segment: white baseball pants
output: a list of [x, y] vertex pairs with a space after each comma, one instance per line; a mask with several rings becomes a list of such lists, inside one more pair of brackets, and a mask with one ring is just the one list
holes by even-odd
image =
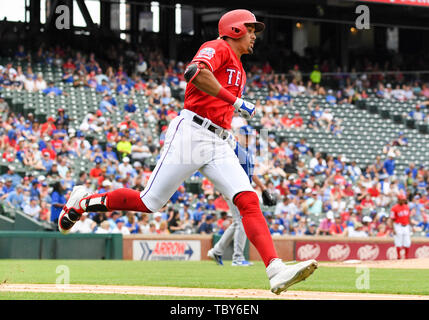
[[408, 225], [404, 226], [398, 223], [394, 223], [394, 232], [395, 230], [394, 241], [395, 247], [405, 247], [409, 248], [411, 245], [411, 237], [410, 226]]
[[165, 141], [161, 157], [152, 173], [146, 186], [140, 195], [143, 202], [150, 211], [156, 212], [163, 207], [182, 183], [198, 170], [211, 181], [216, 189], [224, 195], [226, 199], [232, 200], [237, 193], [245, 191], [254, 191], [247, 175], [241, 166], [237, 157], [227, 141], [222, 139], [214, 133], [206, 129], [212, 122], [207, 119], [201, 126], [191, 121], [195, 113], [185, 109], [176, 118], [171, 121], [167, 130]]

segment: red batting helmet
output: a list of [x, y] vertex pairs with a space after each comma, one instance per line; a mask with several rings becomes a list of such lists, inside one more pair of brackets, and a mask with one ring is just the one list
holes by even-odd
[[403, 194], [399, 194], [397, 197], [398, 200], [407, 200], [406, 196]]
[[255, 15], [249, 11], [242, 9], [230, 11], [223, 15], [219, 21], [218, 27], [219, 35], [220, 37], [227, 36], [236, 39], [243, 37], [247, 31], [246, 24], [253, 24], [255, 28], [255, 32], [259, 32], [264, 31], [265, 27], [264, 23], [257, 21]]

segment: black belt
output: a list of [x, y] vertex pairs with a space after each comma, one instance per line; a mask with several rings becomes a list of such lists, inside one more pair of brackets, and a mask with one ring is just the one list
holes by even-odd
[[[221, 128], [215, 127], [214, 125], [210, 125], [206, 128], [210, 131], [214, 133], [220, 137], [221, 139], [225, 140], [228, 138], [229, 134], [228, 132]], [[192, 119], [192, 121], [198, 124], [198, 125], [202, 125], [204, 122], [204, 118], [201, 117], [197, 115], [194, 115]]]

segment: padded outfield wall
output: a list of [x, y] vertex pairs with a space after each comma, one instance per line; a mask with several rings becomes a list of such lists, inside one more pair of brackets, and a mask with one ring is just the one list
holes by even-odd
[[11, 231], [0, 231], [0, 259], [123, 259], [122, 250], [123, 247], [121, 234], [77, 234], [63, 235], [58, 232]]
[[[305, 237], [277, 236], [273, 238], [276, 249], [280, 257], [285, 261], [315, 259], [321, 261], [370, 260], [387, 260], [396, 259], [396, 252], [392, 238], [383, 239], [377, 238], [349, 238], [329, 236], [311, 236]], [[208, 260], [207, 252], [219, 238], [219, 236], [203, 235], [149, 235], [145, 236], [137, 235], [124, 236], [123, 243], [123, 258], [127, 260]], [[412, 244], [410, 252], [410, 258], [429, 258], [429, 238], [412, 238]], [[246, 247], [245, 256], [251, 260], [260, 260], [259, 254], [254, 246], [250, 244]], [[232, 244], [224, 254], [224, 260], [230, 260], [232, 253]]]
[[[58, 232], [6, 231], [0, 231], [0, 259], [114, 259], [137, 260], [208, 260], [207, 252], [219, 239], [219, 235], [131, 235], [123, 236], [119, 234], [72, 234], [65, 236]], [[321, 261], [368, 260], [390, 260], [397, 259], [393, 239], [367, 238], [348, 238], [329, 236], [302, 237], [284, 236], [277, 236], [272, 238], [280, 258], [286, 261], [314, 259]], [[429, 238], [412, 238], [412, 244], [410, 252], [410, 258], [429, 258]], [[254, 246], [247, 243], [245, 251], [245, 257], [250, 260], [260, 260], [259, 254]], [[232, 254], [232, 242], [224, 254], [224, 260], [231, 260]]]

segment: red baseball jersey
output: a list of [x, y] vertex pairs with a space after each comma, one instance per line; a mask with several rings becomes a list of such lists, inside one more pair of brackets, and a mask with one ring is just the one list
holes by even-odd
[[[226, 41], [218, 39], [206, 42], [202, 45], [191, 62], [203, 62], [206, 64], [220, 84], [223, 87], [237, 97], [241, 97], [246, 80], [246, 75], [240, 60]], [[209, 119], [214, 123], [219, 126], [226, 129], [230, 129], [234, 110], [233, 106], [218, 98], [209, 95], [196, 88], [192, 83], [188, 83], [185, 94], [184, 108], [196, 113], [201, 116]]]
[[391, 212], [391, 218], [395, 223], [399, 223], [405, 225], [411, 224], [410, 223], [410, 210], [407, 204], [401, 205], [397, 204], [392, 207]]

